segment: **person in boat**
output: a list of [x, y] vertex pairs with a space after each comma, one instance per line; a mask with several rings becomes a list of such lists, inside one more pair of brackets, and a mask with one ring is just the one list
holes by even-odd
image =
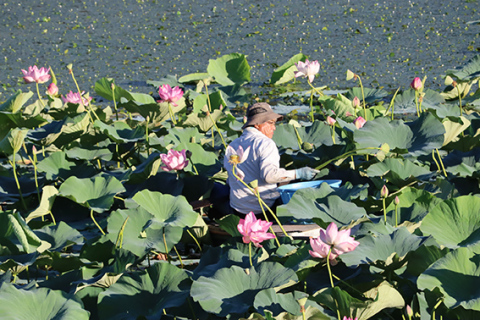
[[[277, 187], [277, 183], [283, 183], [298, 179], [307, 180], [312, 180], [319, 171], [308, 167], [291, 170], [280, 168], [280, 157], [278, 149], [272, 138], [276, 127], [276, 122], [282, 120], [283, 116], [274, 112], [268, 103], [256, 103], [248, 107], [246, 123], [242, 127], [243, 133], [228, 146], [224, 162], [224, 166], [228, 173], [227, 183], [230, 188], [230, 206], [234, 214], [242, 216], [252, 211], [256, 214], [262, 213], [258, 198], [243, 182], [249, 183], [257, 179], [260, 196], [266, 205], [274, 209], [282, 202]], [[229, 155], [232, 151], [237, 152], [243, 150], [243, 158], [238, 160], [242, 162], [236, 165], [236, 175], [244, 181], [241, 181], [235, 177], [232, 171], [233, 165]]]

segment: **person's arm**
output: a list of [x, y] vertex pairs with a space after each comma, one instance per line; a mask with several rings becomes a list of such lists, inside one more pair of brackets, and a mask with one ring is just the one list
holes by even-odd
[[295, 170], [287, 170], [279, 167], [280, 159], [277, 147], [273, 140], [265, 142], [261, 145], [258, 151], [259, 152], [260, 162], [259, 160], [260, 172], [261, 178], [270, 184], [278, 183], [283, 182], [287, 182], [296, 179]]

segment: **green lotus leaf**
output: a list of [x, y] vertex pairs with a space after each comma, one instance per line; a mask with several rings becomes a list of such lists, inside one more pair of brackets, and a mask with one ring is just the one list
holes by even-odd
[[3, 103], [0, 106], [0, 111], [5, 112], [16, 113], [21, 110], [21, 109], [24, 105], [34, 94], [34, 93], [30, 91], [24, 94], [21, 90], [17, 90], [17, 92]]
[[[142, 104], [138, 102], [134, 101], [124, 101], [117, 106], [122, 107], [128, 111], [132, 113], [137, 113], [141, 115], [145, 119], [149, 118], [151, 123], [158, 122], [162, 122], [169, 119], [168, 103], [157, 103], [154, 101], [150, 103], [146, 104]], [[183, 101], [183, 97], [181, 100]]]
[[67, 161], [65, 152], [58, 151], [53, 153], [49, 156], [38, 163], [37, 166], [38, 172], [45, 172], [47, 180], [54, 180], [60, 178], [67, 179], [68, 177], [75, 176], [81, 178], [91, 177], [96, 174], [96, 169], [92, 166], [83, 164], [78, 166], [75, 162]]
[[17, 254], [21, 252], [24, 252], [28, 254], [36, 251], [42, 252], [51, 247], [44, 242], [29, 228], [22, 216], [17, 212], [10, 213], [8, 212], [0, 212], [1, 232], [0, 243], [8, 248], [11, 254]]
[[8, 133], [10, 129], [17, 128], [35, 128], [40, 127], [48, 123], [48, 122], [43, 116], [39, 115], [34, 115], [30, 116], [19, 113], [8, 113], [0, 112], [0, 139], [3, 139]]
[[64, 148], [64, 146], [73, 141], [79, 138], [86, 133], [90, 124], [90, 120], [89, 116], [85, 113], [78, 115], [73, 118], [67, 118], [61, 130], [61, 134], [53, 141], [54, 145], [60, 148]]
[[25, 219], [27, 223], [31, 220], [40, 217], [48, 215], [51, 211], [54, 201], [58, 193], [58, 191], [55, 187], [51, 185], [43, 186], [41, 200], [37, 209], [29, 213]]
[[400, 227], [392, 233], [374, 236], [368, 235], [358, 239], [359, 245], [352, 251], [341, 255], [342, 261], [348, 266], [356, 266], [362, 264], [374, 264], [380, 267], [384, 267], [395, 263], [396, 258], [392, 256], [395, 254], [400, 261], [410, 252], [416, 250], [427, 241], [428, 237], [421, 237], [411, 234], [405, 227]]
[[[84, 320], [89, 320], [89, 312], [83, 309], [83, 305], [79, 299], [74, 296], [61, 291], [57, 291], [43, 288], [28, 290], [17, 289], [12, 285], [3, 283], [0, 287], [0, 312], [3, 318], [8, 319], [28, 320], [29, 319], [45, 319], [66, 320], [73, 319]], [[19, 307], [19, 301], [21, 301], [21, 307]]]
[[[111, 213], [107, 219], [107, 225], [108, 233], [105, 237], [117, 246], [131, 252], [139, 257], [143, 257], [152, 250], [158, 250], [161, 252], [165, 252], [173, 248], [180, 240], [182, 236], [183, 229], [179, 227], [167, 227], [159, 226], [154, 224], [155, 217], [144, 209], [140, 207], [136, 208], [131, 208], [124, 210], [118, 210]], [[123, 236], [119, 235], [122, 230]]]
[[338, 225], [347, 225], [367, 215], [365, 210], [348, 201], [343, 200], [337, 195], [326, 196], [325, 193], [329, 191], [327, 187], [322, 186], [319, 188], [310, 188], [300, 189], [295, 192], [288, 204], [277, 207], [277, 215], [280, 217], [292, 217], [296, 219], [311, 221], [313, 219], [318, 219], [327, 224], [334, 222]]
[[236, 85], [241, 85], [251, 81], [250, 74], [250, 67], [246, 59], [245, 55], [237, 53], [232, 53], [221, 57], [214, 60], [212, 59], [209, 60], [209, 64], [207, 68], [207, 72], [214, 78], [216, 82], [224, 86]]
[[346, 113], [348, 112], [353, 115], [355, 111], [352, 105], [352, 101], [340, 93], [335, 96], [328, 96], [326, 95], [319, 97], [319, 100], [322, 104], [327, 110], [331, 110], [339, 117], [346, 117]]
[[190, 227], [194, 225], [198, 215], [192, 208], [183, 196], [174, 196], [167, 194], [163, 194], [159, 192], [154, 192], [147, 190], [142, 190], [134, 195], [132, 199], [141, 207], [143, 208], [154, 216], [156, 221], [166, 226]]
[[105, 176], [107, 177], [98, 176], [94, 178], [85, 178], [83, 179], [72, 176], [63, 182], [59, 189], [59, 195], [67, 198], [83, 206], [98, 212], [103, 212], [110, 209], [114, 201], [114, 196], [125, 191], [122, 183], [112, 176]]
[[[357, 144], [357, 149], [368, 148], [379, 148], [382, 144], [387, 143], [392, 151], [396, 150], [404, 152], [410, 147], [413, 137], [413, 133], [411, 130], [403, 121], [399, 120], [389, 121], [387, 118], [383, 117], [367, 121], [362, 130], [358, 130], [354, 131], [354, 139]], [[369, 153], [375, 153], [379, 150], [373, 150]]]
[[416, 156], [423, 154], [431, 154], [432, 150], [441, 148], [444, 142], [445, 127], [442, 124], [435, 116], [430, 113], [423, 113], [416, 121], [406, 123], [410, 128], [412, 130], [413, 136], [411, 144], [408, 149], [409, 155]]
[[[365, 102], [368, 104], [372, 104], [376, 101], [381, 100], [389, 95], [388, 92], [382, 89], [374, 88], [363, 88], [364, 92], [363, 93], [365, 98]], [[354, 97], [358, 97], [363, 104], [362, 97], [362, 89], [359, 87], [353, 87], [346, 92], [344, 96], [353, 101]], [[358, 110], [357, 113], [359, 113]]]
[[463, 177], [467, 177], [476, 176], [480, 167], [479, 158], [480, 160], [480, 149], [476, 148], [472, 150], [467, 152], [462, 152], [458, 150], [455, 150], [447, 155], [442, 160], [447, 172], [449, 172], [457, 176]]
[[119, 280], [98, 296], [98, 308], [100, 319], [158, 319], [162, 317], [165, 309], [182, 305], [188, 297], [190, 286], [190, 281], [186, 272], [173, 265], [166, 263], [158, 263], [142, 272], [137, 272], [122, 276]]
[[215, 123], [224, 116], [223, 112], [217, 109], [208, 116], [206, 114], [198, 113], [192, 113], [188, 115], [186, 120], [184, 121], [183, 125], [187, 127], [198, 127], [201, 132], [206, 132], [211, 129], [214, 125], [212, 118]]
[[411, 252], [407, 266], [407, 272], [412, 275], [416, 277], [420, 276], [428, 268], [435, 262], [446, 255], [451, 250], [447, 248], [440, 249], [438, 246], [428, 246], [424, 245], [419, 248], [413, 252]]
[[455, 248], [477, 244], [480, 240], [480, 209], [480, 198], [473, 196], [463, 196], [452, 199], [446, 200], [434, 207], [430, 212], [423, 220], [420, 229], [425, 235], [432, 235], [439, 244], [451, 248]]
[[455, 308], [461, 306], [468, 310], [473, 310], [480, 311], [480, 295], [477, 289], [480, 285], [480, 266], [479, 268], [480, 247], [477, 245], [469, 247], [461, 247], [447, 254], [431, 265], [417, 280], [417, 285], [420, 290], [432, 290], [436, 288], [440, 289], [444, 296], [443, 303], [449, 308]]
[[[123, 89], [114, 83], [114, 79], [105, 78], [101, 78], [95, 82], [95, 88], [94, 86], [95, 93], [104, 98], [111, 101], [115, 100], [117, 103], [120, 102], [121, 98], [125, 98], [127, 100], [134, 100], [133, 96], [128, 91]], [[112, 85], [114, 85], [114, 90], [112, 90]]]
[[187, 171], [195, 172], [192, 166], [194, 164], [199, 174], [203, 174], [207, 176], [210, 176], [220, 171], [222, 167], [222, 165], [218, 159], [217, 155], [213, 152], [207, 152], [199, 143], [181, 142], [175, 149], [178, 151], [185, 149], [192, 153], [189, 163], [185, 169]]
[[95, 119], [94, 127], [98, 129], [103, 133], [107, 135], [110, 139], [116, 143], [120, 143], [135, 142], [142, 139], [145, 139], [145, 129], [138, 125], [135, 129], [130, 128], [130, 127], [127, 123], [119, 121], [114, 122], [113, 125], [108, 125], [101, 121]]
[[[277, 126], [274, 134], [273, 139], [279, 147], [288, 148], [295, 150], [301, 150], [297, 136], [297, 132], [301, 141], [310, 143], [317, 147], [324, 145], [331, 146], [333, 143], [331, 129], [329, 125], [322, 121], [315, 120], [311, 126], [305, 127], [300, 127], [295, 129], [293, 125], [289, 124], [281, 124]], [[336, 132], [336, 141], [340, 141], [340, 137]]]
[[210, 76], [208, 73], [193, 73], [180, 77], [178, 80], [178, 82], [183, 83], [193, 83], [199, 81], [205, 80], [211, 77]]
[[446, 75], [457, 78], [461, 82], [466, 82], [474, 80], [480, 78], [480, 56], [476, 55], [463, 66], [454, 68], [455, 69], [450, 69], [446, 71]]
[[0, 141], [0, 148], [1, 152], [7, 155], [12, 155], [17, 153], [20, 149], [26, 137], [29, 130], [27, 129], [14, 128], [10, 130], [6, 136]]
[[[224, 268], [229, 268], [234, 265], [242, 268], [246, 268], [250, 267], [249, 257], [248, 254], [236, 249], [225, 247], [210, 247], [202, 256], [198, 265], [195, 269], [192, 278], [193, 280], [197, 280], [201, 276], [209, 278], [213, 276], [217, 270]], [[254, 253], [252, 250], [252, 259], [256, 259]]]
[[[394, 106], [395, 113], [413, 111], [411, 112], [416, 112], [415, 96], [415, 92], [412, 88], [398, 94], [395, 99]], [[431, 109], [438, 110], [442, 109], [445, 102], [444, 96], [433, 90], [427, 89], [423, 91], [425, 94], [421, 106], [422, 110]]]
[[446, 133], [445, 131], [444, 145], [445, 145], [457, 139], [461, 133], [465, 131], [471, 124], [471, 121], [464, 117], [460, 117], [461, 121], [453, 121], [449, 119], [446, 119], [442, 122], [445, 128]]
[[274, 71], [271, 76], [270, 83], [273, 85], [277, 85], [285, 83], [291, 81], [294, 77], [294, 71], [297, 71], [295, 64], [300, 61], [304, 62], [308, 57], [302, 53], [300, 53], [295, 55], [291, 58], [285, 63], [276, 69]]
[[188, 142], [196, 143], [200, 142], [200, 140], [206, 136], [203, 134], [199, 133], [198, 128], [194, 127], [181, 128], [175, 127], [168, 131], [168, 134], [164, 136], [165, 145], [170, 144], [177, 145], [181, 143], [190, 143]]
[[384, 177], [390, 182], [398, 186], [402, 186], [404, 182], [408, 180], [412, 177], [416, 178], [416, 179], [425, 181], [429, 179], [434, 173], [431, 172], [429, 168], [419, 166], [408, 160], [404, 160], [396, 158], [386, 158], [383, 162], [379, 162], [374, 164], [369, 167], [366, 171], [369, 177]]
[[301, 315], [300, 306], [298, 302], [294, 296], [291, 292], [285, 294], [277, 293], [273, 288], [269, 288], [259, 292], [255, 297], [254, 304], [255, 309], [259, 312], [264, 314], [266, 310], [272, 312], [273, 316], [276, 316], [282, 312], [286, 311], [293, 315]]
[[214, 92], [209, 94], [207, 100], [207, 95], [205, 94], [200, 94], [196, 97], [195, 98], [193, 102], [193, 112], [195, 113], [199, 113], [203, 111], [209, 110], [208, 107], [208, 103], [210, 102], [212, 110], [211, 108], [210, 112], [216, 110], [220, 108], [220, 106], [226, 106], [227, 104], [222, 95], [222, 91], [216, 91]]
[[79, 244], [83, 243], [83, 238], [82, 234], [62, 221], [60, 221], [57, 225], [44, 227], [36, 231], [38, 238], [51, 244], [50, 251], [60, 251], [67, 247], [75, 244]]
[[44, 146], [47, 146], [54, 142], [60, 135], [63, 127], [65, 123], [65, 120], [58, 121], [53, 121], [40, 127], [30, 130], [27, 136], [28, 139], [39, 143]]
[[245, 312], [253, 305], [256, 294], [264, 289], [281, 287], [297, 281], [297, 276], [293, 270], [285, 268], [280, 264], [275, 262], [263, 262], [250, 269], [246, 269], [236, 266], [220, 269], [211, 277], [200, 277], [192, 283], [191, 291], [191, 295], [194, 300], [199, 302], [203, 309], [219, 316], [223, 317], [229, 314], [240, 314]]
[[112, 152], [108, 148], [102, 147], [92, 146], [87, 147], [73, 147], [65, 151], [66, 156], [72, 159], [77, 159], [90, 161], [98, 159], [106, 161], [110, 161], [112, 158]]

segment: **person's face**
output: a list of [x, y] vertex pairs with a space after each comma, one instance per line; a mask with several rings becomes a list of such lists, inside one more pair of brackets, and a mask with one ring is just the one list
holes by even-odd
[[273, 137], [274, 132], [276, 128], [276, 121], [274, 120], [270, 120], [268, 121], [263, 123], [259, 125], [255, 125], [255, 128], [261, 132], [268, 137], [271, 138]]

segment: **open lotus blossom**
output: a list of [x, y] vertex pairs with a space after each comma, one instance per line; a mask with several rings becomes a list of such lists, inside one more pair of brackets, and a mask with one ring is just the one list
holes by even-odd
[[160, 157], [165, 166], [161, 167], [163, 171], [181, 170], [185, 168], [188, 164], [188, 162], [186, 154], [186, 150], [184, 148], [181, 152], [171, 149], [170, 149], [167, 154], [160, 154]]
[[357, 117], [354, 121], [355, 122], [353, 122], [357, 129], [359, 129], [363, 127], [366, 122], [366, 120], [362, 117], [361, 116]]
[[236, 174], [241, 181], [245, 176], [245, 175], [242, 170], [238, 168], [238, 165], [245, 161], [248, 157], [250, 149], [250, 146], [248, 147], [244, 150], [242, 146], [239, 146], [236, 151], [233, 147], [229, 146], [227, 146], [225, 157], [227, 157], [229, 163], [236, 166]]
[[329, 116], [328, 115], [326, 119], [327, 123], [331, 126], [334, 126], [336, 122], [337, 121], [333, 118]]
[[311, 63], [308, 59], [304, 62], [300, 61], [299, 62], [295, 64], [298, 70], [294, 72], [295, 79], [297, 77], [298, 77], [302, 76], [307, 77], [310, 83], [314, 81], [315, 75], [319, 72], [320, 66], [320, 64], [316, 61], [311, 61]]
[[312, 257], [321, 258], [326, 258], [331, 248], [330, 258], [330, 263], [335, 264], [335, 258], [341, 254], [352, 251], [358, 246], [359, 242], [355, 241], [353, 237], [350, 236], [350, 229], [338, 231], [338, 228], [336, 224], [332, 222], [327, 228], [326, 230], [320, 228], [320, 234], [318, 238], [311, 238], [310, 243], [313, 250], [308, 251]]
[[77, 92], [70, 91], [65, 97], [63, 96], [62, 95], [62, 99], [65, 103], [80, 104], [82, 100], [83, 101], [83, 105], [87, 106], [92, 99], [91, 97], [86, 98], [82, 96], [85, 92], [86, 91], [82, 91], [81, 95]]
[[56, 96], [58, 94], [59, 90], [56, 84], [52, 82], [49, 86], [47, 90], [47, 94], [52, 97]]
[[415, 77], [413, 81], [412, 81], [410, 86], [412, 86], [410, 87], [416, 91], [419, 91], [422, 87], [423, 85], [421, 79], [419, 77]]
[[173, 104], [171, 105], [178, 106], [175, 102], [179, 100], [183, 96], [183, 92], [182, 89], [177, 86], [173, 88], [170, 85], [166, 84], [159, 87], [159, 94], [160, 98], [159, 102], [167, 102]]
[[50, 68], [47, 69], [43, 67], [39, 69], [38, 68], [38, 67], [34, 65], [35, 66], [30, 66], [28, 67], [28, 71], [23, 69], [21, 70], [24, 75], [23, 78], [25, 83], [34, 83], [32, 82], [40, 83], [44, 83], [48, 81], [51, 77], [49, 73], [50, 69]]
[[252, 242], [256, 247], [263, 247], [260, 243], [266, 240], [275, 238], [275, 235], [267, 232], [273, 222], [269, 222], [259, 219], [257, 219], [254, 213], [252, 211], [246, 215], [245, 219], [240, 219], [239, 223], [237, 226], [238, 231], [243, 235], [242, 239], [245, 244]]

